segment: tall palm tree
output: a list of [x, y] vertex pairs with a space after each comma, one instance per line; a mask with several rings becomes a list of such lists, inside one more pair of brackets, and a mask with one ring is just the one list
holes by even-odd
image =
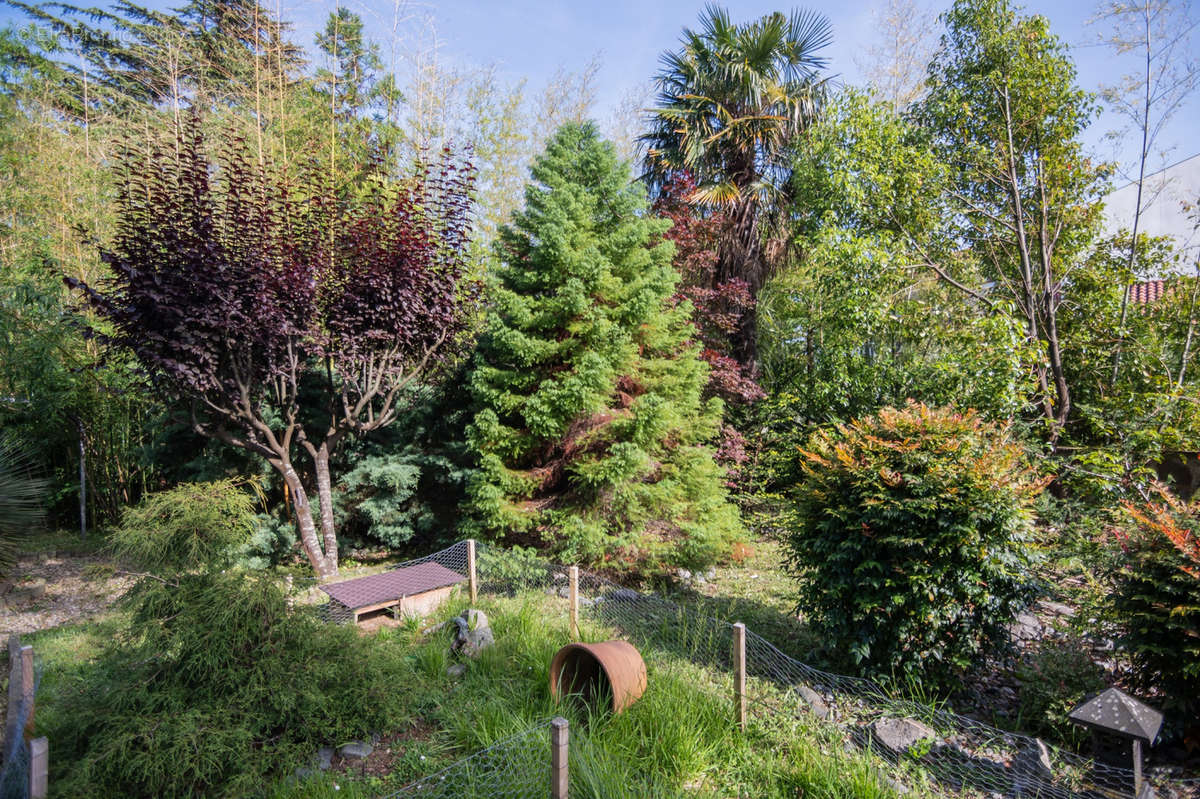
[[[767, 246], [760, 219], [787, 206], [788, 144], [815, 119], [826, 83], [819, 75], [828, 62], [817, 53], [831, 42], [833, 28], [825, 17], [809, 12], [773, 13], [744, 25], [733, 24], [726, 9], [709, 4], [701, 15], [699, 30], [684, 29], [681, 50], [664, 52], [656, 81], [658, 106], [652, 110], [651, 131], [640, 138], [645, 154], [644, 181], [659, 189], [680, 173], [689, 173], [697, 187], [690, 200], [702, 209], [725, 208], [731, 221], [721, 237], [715, 281], [744, 280], [753, 298], [765, 282], [780, 246]], [[734, 341], [735, 355], [746, 364], [755, 360], [755, 316], [747, 312]]]

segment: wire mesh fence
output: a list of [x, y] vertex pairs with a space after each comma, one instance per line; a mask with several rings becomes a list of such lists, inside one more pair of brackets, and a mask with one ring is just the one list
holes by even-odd
[[420, 779], [389, 795], [385, 799], [408, 797], [459, 799], [544, 799], [550, 795], [550, 756], [549, 721], [545, 721], [502, 740], [440, 771]]
[[[766, 639], [748, 630], [745, 637], [748, 702], [753, 716], [802, 715], [833, 728], [848, 747], [870, 752], [903, 773], [922, 773], [928, 787], [938, 791], [1003, 797], [1088, 798], [1131, 796], [1134, 792], [1134, 773], [977, 720], [897, 696], [872, 680], [827, 672], [790, 657]], [[649, 593], [637, 591], [591, 573], [578, 572], [578, 613], [599, 625], [613, 628], [640, 648], [688, 660], [733, 679], [733, 623]], [[521, 733], [402, 790], [394, 796], [544, 796], [548, 777], [548, 742], [545, 723]], [[571, 598], [568, 567], [549, 563], [527, 552], [478, 545], [475, 561], [480, 594], [514, 597], [526, 592], [540, 592], [566, 602]], [[1151, 768], [1143, 780], [1162, 799], [1200, 799], [1200, 779], [1178, 779]], [[432, 561], [465, 575], [468, 570], [468, 543], [460, 542], [437, 553], [392, 567], [401, 568]], [[341, 620], [335, 611], [326, 610], [327, 618]]]
[[3, 766], [0, 770], [0, 799], [30, 799], [31, 765], [30, 746], [25, 734], [34, 711], [37, 688], [41, 678], [41, 662], [35, 662], [33, 690], [28, 695], [19, 699], [15, 711], [8, 714], [3, 752]]

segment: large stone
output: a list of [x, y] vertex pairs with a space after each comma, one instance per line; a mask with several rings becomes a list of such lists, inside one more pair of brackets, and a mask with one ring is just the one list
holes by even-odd
[[494, 637], [486, 615], [481, 611], [469, 609], [453, 621], [457, 628], [455, 639], [451, 646], [451, 651], [472, 658], [477, 657], [481, 651], [494, 643]]
[[467, 657], [473, 658], [477, 657], [482, 650], [490, 646], [494, 643], [494, 637], [490, 627], [484, 627], [479, 629], [469, 631], [459, 645], [458, 652]]
[[625, 602], [637, 602], [644, 598], [640, 593], [632, 589], [624, 588], [620, 588], [609, 593], [606, 598], [610, 601]]
[[808, 707], [809, 711], [819, 719], [825, 719], [829, 717], [830, 713], [830, 708], [820, 693], [805, 685], [799, 685], [797, 691], [803, 701]]
[[322, 771], [330, 769], [332, 764], [332, 759], [335, 752], [334, 748], [329, 746], [323, 746], [318, 749], [315, 759], [315, 764], [318, 769]]
[[486, 627], [489, 627], [489, 619], [483, 611], [471, 608], [465, 611], [462, 615], [467, 624], [468, 629], [473, 630]]
[[450, 665], [447, 669], [447, 674], [449, 677], [456, 678], [462, 677], [465, 673], [467, 668], [466, 664], [459, 663]]
[[1075, 615], [1075, 609], [1067, 605], [1060, 603], [1047, 600], [1043, 600], [1038, 603], [1042, 609], [1057, 616], [1064, 617], [1071, 617]]
[[371, 755], [375, 748], [371, 744], [360, 741], [354, 741], [341, 746], [338, 750], [338, 754], [344, 759], [364, 759]]
[[289, 778], [287, 782], [290, 785], [294, 785], [305, 781], [312, 777], [314, 773], [313, 769], [306, 767], [298, 767]]
[[1016, 618], [1013, 623], [1009, 625], [1009, 631], [1012, 638], [1019, 641], [1030, 641], [1038, 639], [1042, 631], [1042, 626], [1039, 620], [1033, 614], [1026, 611], [1019, 614]]
[[1013, 786], [1016, 796], [1036, 795], [1043, 794], [1053, 781], [1054, 775], [1050, 749], [1042, 740], [1034, 738], [1031, 744], [1021, 747], [1013, 758], [1012, 764], [1014, 775]]
[[915, 719], [903, 718], [898, 719], [888, 718], [878, 720], [872, 723], [871, 731], [876, 740], [887, 748], [899, 754], [905, 753], [923, 741], [937, 741], [938, 737], [936, 731]]

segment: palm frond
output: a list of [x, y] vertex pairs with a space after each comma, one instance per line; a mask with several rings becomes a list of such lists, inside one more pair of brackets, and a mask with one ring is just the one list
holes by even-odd
[[701, 185], [697, 186], [688, 199], [692, 203], [703, 206], [719, 207], [733, 205], [743, 196], [737, 185], [730, 181], [725, 181], [720, 183]]
[[[737, 184], [737, 194], [757, 193], [747, 186], [778, 166], [790, 141], [815, 118], [824, 96], [823, 83], [817, 76], [828, 60], [816, 52], [830, 43], [832, 28], [825, 17], [810, 12], [774, 13], [746, 25], [735, 24], [726, 9], [709, 3], [701, 15], [698, 28], [684, 30], [680, 49], [662, 54], [656, 82], [656, 106], [649, 111], [651, 130], [639, 139], [645, 154], [643, 178], [653, 186], [662, 185], [675, 172], [687, 170], [706, 190], [698, 194], [727, 202], [729, 180]], [[729, 167], [736, 167], [738, 174], [729, 174]]]
[[0, 438], [0, 574], [6, 574], [15, 562], [18, 543], [44, 522], [44, 503], [47, 481], [33, 476], [29, 448], [20, 444], [11, 437]]

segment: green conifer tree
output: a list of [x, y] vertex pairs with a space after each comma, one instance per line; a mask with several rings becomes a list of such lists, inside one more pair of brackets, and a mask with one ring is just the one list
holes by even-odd
[[643, 189], [630, 181], [629, 168], [589, 122], [562, 126], [532, 168], [525, 206], [501, 232], [496, 250], [500, 263], [490, 286], [493, 305], [477, 354], [472, 386], [479, 407], [468, 438], [481, 466], [469, 484], [469, 499], [480, 534], [513, 542], [539, 545], [567, 559], [624, 568], [645, 568], [668, 563], [699, 565], [718, 557], [741, 531], [737, 510], [729, 503], [711, 445], [721, 418], [720, 400], [701, 400], [708, 370], [690, 336], [689, 307], [670, 302], [679, 277], [672, 267], [673, 245], [660, 239], [670, 223], [648, 215]]

